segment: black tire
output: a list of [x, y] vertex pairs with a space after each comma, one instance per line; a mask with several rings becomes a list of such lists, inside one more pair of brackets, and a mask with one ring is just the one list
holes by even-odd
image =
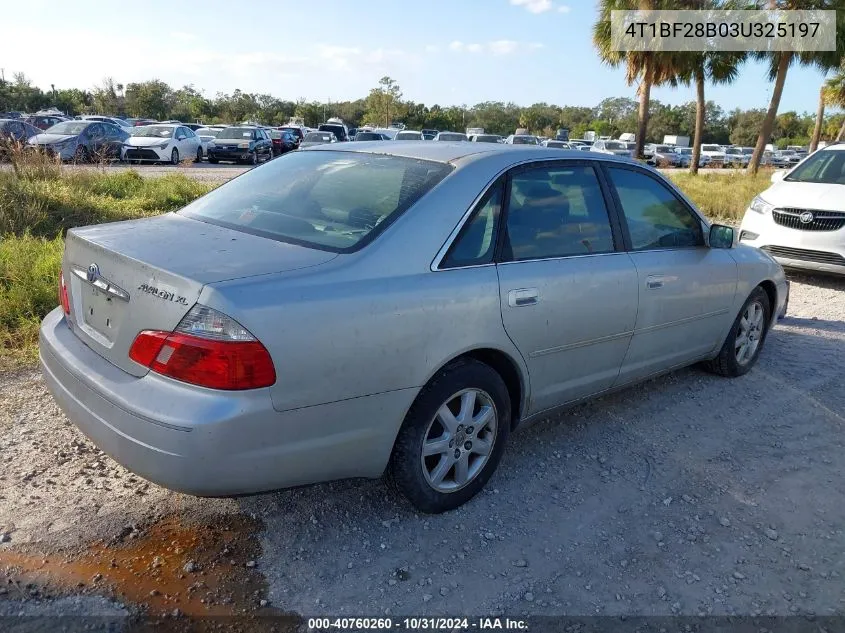
[[[483, 488], [497, 467], [505, 448], [511, 425], [511, 404], [507, 387], [499, 374], [486, 364], [469, 358], [449, 365], [438, 372], [421, 391], [408, 412], [397, 436], [387, 470], [388, 479], [419, 511], [435, 514], [454, 509], [467, 502]], [[486, 460], [479, 463], [477, 472], [464, 484], [449, 492], [438, 491], [433, 487], [424, 471], [423, 444], [432, 428], [439, 409], [467, 390], [478, 390], [482, 397], [488, 397], [494, 408], [495, 431], [488, 429], [484, 442], [493, 442]], [[478, 442], [483, 430], [475, 429], [479, 436], [461, 436], [459, 443], [469, 448], [472, 442], [464, 442], [468, 439]], [[467, 459], [479, 460], [477, 456], [468, 455]], [[430, 459], [435, 460], [444, 456], [432, 455]], [[445, 474], [453, 472], [450, 466]]]
[[88, 162], [89, 158], [89, 153], [86, 147], [82, 145], [78, 145], [74, 153], [73, 162], [77, 163], [81, 163]]
[[201, 163], [203, 159], [203, 151], [201, 146], [199, 147], [198, 147], [194, 163]]
[[177, 148], [173, 148], [173, 149], [171, 153], [170, 163], [173, 165], [178, 165], [180, 161], [179, 152]]
[[[739, 312], [717, 357], [703, 364], [705, 369], [713, 373], [727, 377], [737, 377], [746, 374], [756, 363], [765, 342], [771, 316], [771, 308], [768, 295], [761, 287], [757, 287], [752, 292]], [[746, 313], [755, 302], [762, 310], [762, 323], [759, 329], [753, 329], [751, 336], [758, 342], [752, 354], [742, 361], [738, 361], [738, 344], [737, 340], [743, 327], [742, 323]]]
[[208, 161], [211, 164], [218, 164], [218, 162], [219, 162], [217, 158], [209, 156]]

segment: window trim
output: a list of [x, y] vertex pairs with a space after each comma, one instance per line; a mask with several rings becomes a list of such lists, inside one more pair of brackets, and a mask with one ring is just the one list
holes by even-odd
[[[661, 252], [680, 250], [689, 250], [703, 248], [709, 248], [708, 235], [709, 223], [690, 202], [686, 197], [682, 195], [670, 181], [658, 173], [627, 163], [606, 161], [601, 166], [615, 209], [615, 213], [621, 229], [625, 250], [630, 253]], [[677, 246], [636, 250], [633, 247], [627, 220], [618, 193], [608, 170], [612, 168], [616, 168], [631, 171], [650, 178], [666, 188], [699, 223], [701, 234], [702, 244], [694, 246]]]
[[[499, 246], [499, 237], [502, 226], [500, 221], [504, 210], [506, 193], [505, 189], [507, 181], [505, 177], [497, 177], [491, 185], [486, 188], [482, 196], [473, 207], [465, 222], [461, 224], [460, 229], [443, 256], [439, 264], [442, 270], [448, 270], [495, 265]], [[460, 242], [461, 238], [472, 224], [474, 219], [488, 203], [499, 187], [501, 187], [501, 198], [500, 208], [493, 227], [492, 242], [492, 252], [490, 256], [490, 261], [482, 263], [448, 265], [449, 256]]]
[[[600, 165], [602, 160], [578, 159], [543, 159], [515, 166], [508, 170], [507, 176], [505, 196], [500, 216], [499, 239], [494, 260], [496, 264], [511, 264], [540, 261], [566, 259], [576, 257], [591, 257], [603, 255], [610, 255], [625, 251], [623, 235], [612, 197], [611, 199], [606, 178]], [[578, 167], [576, 166], [589, 167], [593, 170], [596, 177], [608, 217], [613, 245], [613, 250], [599, 253], [586, 253], [555, 255], [543, 257], [520, 259], [504, 259], [503, 254], [507, 229], [507, 220], [510, 209], [512, 176], [532, 169]]]

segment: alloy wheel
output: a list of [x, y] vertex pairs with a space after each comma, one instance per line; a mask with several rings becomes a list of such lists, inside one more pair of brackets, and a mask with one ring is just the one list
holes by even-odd
[[765, 310], [759, 301], [753, 301], [746, 308], [739, 323], [739, 327], [735, 340], [735, 357], [738, 364], [744, 365], [752, 360], [758, 348], [764, 333], [764, 320]]
[[490, 396], [481, 389], [464, 389], [453, 395], [441, 405], [428, 427], [422, 444], [421, 464], [427, 483], [436, 491], [446, 493], [457, 491], [473, 481], [482, 470], [489, 459], [495, 442], [498, 420], [495, 404]]

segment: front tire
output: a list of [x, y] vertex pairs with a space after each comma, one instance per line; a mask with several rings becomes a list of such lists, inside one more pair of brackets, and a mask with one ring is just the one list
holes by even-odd
[[705, 363], [704, 367], [710, 372], [727, 377], [737, 377], [746, 374], [756, 363], [766, 337], [771, 317], [771, 308], [768, 294], [758, 286], [748, 298], [737, 316], [717, 357]]
[[179, 153], [177, 148], [173, 148], [171, 155], [170, 161], [172, 165], [178, 165], [180, 161]]
[[502, 456], [511, 426], [511, 404], [507, 387], [499, 374], [489, 366], [478, 361], [467, 359], [453, 363], [441, 370], [420, 392], [405, 419], [397, 437], [388, 467], [388, 475], [396, 487], [418, 510], [428, 513], [442, 513], [466, 503], [482, 489], [494, 472]]

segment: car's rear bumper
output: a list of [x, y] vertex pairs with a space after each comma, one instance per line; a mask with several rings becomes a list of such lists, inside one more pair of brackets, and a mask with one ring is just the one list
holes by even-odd
[[237, 392], [224, 392], [193, 387], [152, 373], [140, 378], [129, 375], [96, 354], [71, 331], [60, 308], [50, 313], [42, 323], [39, 342], [42, 371], [48, 387], [66, 416], [102, 450], [130, 470], [167, 488], [201, 496], [218, 496], [250, 493], [348, 477], [379, 477], [386, 466], [398, 428], [415, 395], [415, 390], [401, 390], [283, 412], [274, 411], [268, 389]]

